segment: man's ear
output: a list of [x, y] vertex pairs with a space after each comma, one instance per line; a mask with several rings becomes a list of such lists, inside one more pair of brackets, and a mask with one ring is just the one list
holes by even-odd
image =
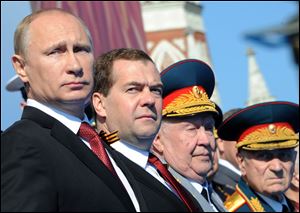
[[239, 168], [243, 177], [244, 176], [246, 175], [245, 161], [242, 151], [238, 151], [236, 155], [237, 163], [238, 161]]
[[16, 54], [12, 56], [12, 63], [15, 70], [17, 74], [24, 83], [28, 82], [29, 81], [28, 78], [25, 68], [26, 68], [26, 64], [24, 58], [22, 56], [18, 55], [17, 56]]
[[106, 106], [105, 97], [103, 96], [104, 95], [98, 92], [94, 92], [96, 93], [93, 93], [92, 98], [92, 103], [95, 111], [97, 115], [98, 115], [102, 117], [106, 117]]
[[161, 155], [163, 154], [163, 151], [164, 147], [160, 139], [160, 134], [158, 133], [154, 139], [152, 145], [152, 150], [157, 153]]
[[218, 149], [221, 156], [223, 156], [224, 152], [224, 142], [225, 144], [224, 140], [223, 140], [220, 138], [219, 138], [216, 140]]

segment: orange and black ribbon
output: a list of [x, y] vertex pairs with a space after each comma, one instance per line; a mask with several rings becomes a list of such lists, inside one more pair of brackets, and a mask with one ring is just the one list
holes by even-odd
[[99, 134], [99, 135], [103, 141], [104, 141], [108, 144], [111, 144], [119, 140], [121, 139], [118, 136], [118, 132], [117, 130], [111, 133], [106, 133], [105, 131], [101, 130]]

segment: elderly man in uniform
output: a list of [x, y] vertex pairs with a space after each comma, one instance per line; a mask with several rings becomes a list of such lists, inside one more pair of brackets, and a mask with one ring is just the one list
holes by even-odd
[[253, 105], [243, 109], [235, 113], [224, 121], [218, 129], [218, 133], [220, 137], [226, 140], [237, 141], [236, 147], [238, 148], [238, 152], [237, 156], [240, 170], [241, 170], [241, 177], [236, 187], [235, 193], [229, 197], [225, 203], [225, 207], [231, 212], [292, 212], [293, 208], [291, 204], [284, 194], [289, 187], [293, 173], [296, 154], [294, 148], [298, 146], [299, 140], [297, 133], [299, 130], [299, 105], [289, 102], [281, 102], [270, 102]]
[[155, 139], [152, 146], [152, 150], [156, 156], [169, 165], [168, 169], [171, 173], [185, 188], [189, 190], [199, 203], [204, 211], [226, 211], [222, 201], [209, 185], [207, 178], [207, 174], [212, 168], [213, 159], [212, 154], [213, 150], [212, 146], [215, 146], [215, 140], [213, 132], [215, 125], [215, 119], [218, 123], [223, 119], [220, 119], [214, 103], [210, 100], [215, 84], [214, 74], [210, 67], [202, 61], [191, 59], [187, 59], [176, 63], [165, 69], [161, 74], [161, 79], [164, 85], [163, 92], [163, 117], [160, 130]]

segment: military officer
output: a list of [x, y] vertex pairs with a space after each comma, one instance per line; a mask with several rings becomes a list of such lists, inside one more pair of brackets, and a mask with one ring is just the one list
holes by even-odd
[[289, 212], [293, 211], [293, 207], [284, 194], [290, 185], [293, 172], [296, 154], [294, 148], [298, 146], [299, 140], [297, 133], [299, 130], [299, 105], [291, 102], [275, 101], [277, 102], [269, 102], [253, 105], [243, 109], [235, 113], [224, 121], [220, 126], [218, 130], [218, 135], [225, 140], [233, 141], [237, 141], [236, 146], [238, 150], [237, 156], [239, 166], [241, 173], [241, 177], [236, 187], [235, 193], [229, 197], [225, 203], [225, 207], [231, 212]]
[[167, 163], [169, 170], [172, 174], [185, 188], [189, 190], [199, 203], [204, 211], [212, 212], [217, 211], [226, 211], [222, 201], [214, 191], [207, 180], [208, 172], [212, 169], [213, 155], [213, 146], [215, 147], [215, 140], [213, 132], [214, 126], [219, 124], [222, 120], [217, 111], [214, 103], [209, 99], [212, 95], [215, 83], [215, 79], [212, 69], [205, 63], [199, 60], [191, 59], [187, 59], [176, 63], [165, 69], [161, 74], [161, 78], [163, 85], [163, 99], [162, 122], [161, 127], [152, 145], [152, 150], [154, 154]]

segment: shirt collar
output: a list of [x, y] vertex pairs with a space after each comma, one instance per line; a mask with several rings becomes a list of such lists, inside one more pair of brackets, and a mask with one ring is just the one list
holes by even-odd
[[259, 193], [256, 193], [270, 206], [272, 206], [270, 207], [276, 211], [274, 212], [282, 212], [282, 206], [283, 204], [287, 206], [288, 207], [289, 207], [285, 198], [281, 193], [280, 196], [280, 200], [281, 200], [280, 202], [266, 196]]
[[208, 188], [209, 189], [207, 181], [206, 181], [202, 184], [199, 183], [193, 180], [189, 179], [190, 183], [197, 189], [197, 191], [201, 193], [204, 188], [208, 191], [206, 192], [209, 192]]
[[145, 169], [148, 161], [148, 157], [149, 153], [148, 151], [141, 150], [121, 140], [120, 140], [111, 144], [112, 149], [113, 148], [124, 155], [125, 156], [130, 160], [137, 164], [144, 169]]
[[66, 113], [55, 108], [50, 107], [43, 104], [37, 101], [32, 99], [28, 99], [27, 102], [27, 106], [30, 106], [38, 109], [51, 116], [59, 121], [67, 127], [75, 134], [77, 134], [81, 124], [81, 122], [85, 122], [89, 123], [89, 121], [86, 115], [85, 116], [83, 120], [81, 120], [78, 118], [72, 115]]

